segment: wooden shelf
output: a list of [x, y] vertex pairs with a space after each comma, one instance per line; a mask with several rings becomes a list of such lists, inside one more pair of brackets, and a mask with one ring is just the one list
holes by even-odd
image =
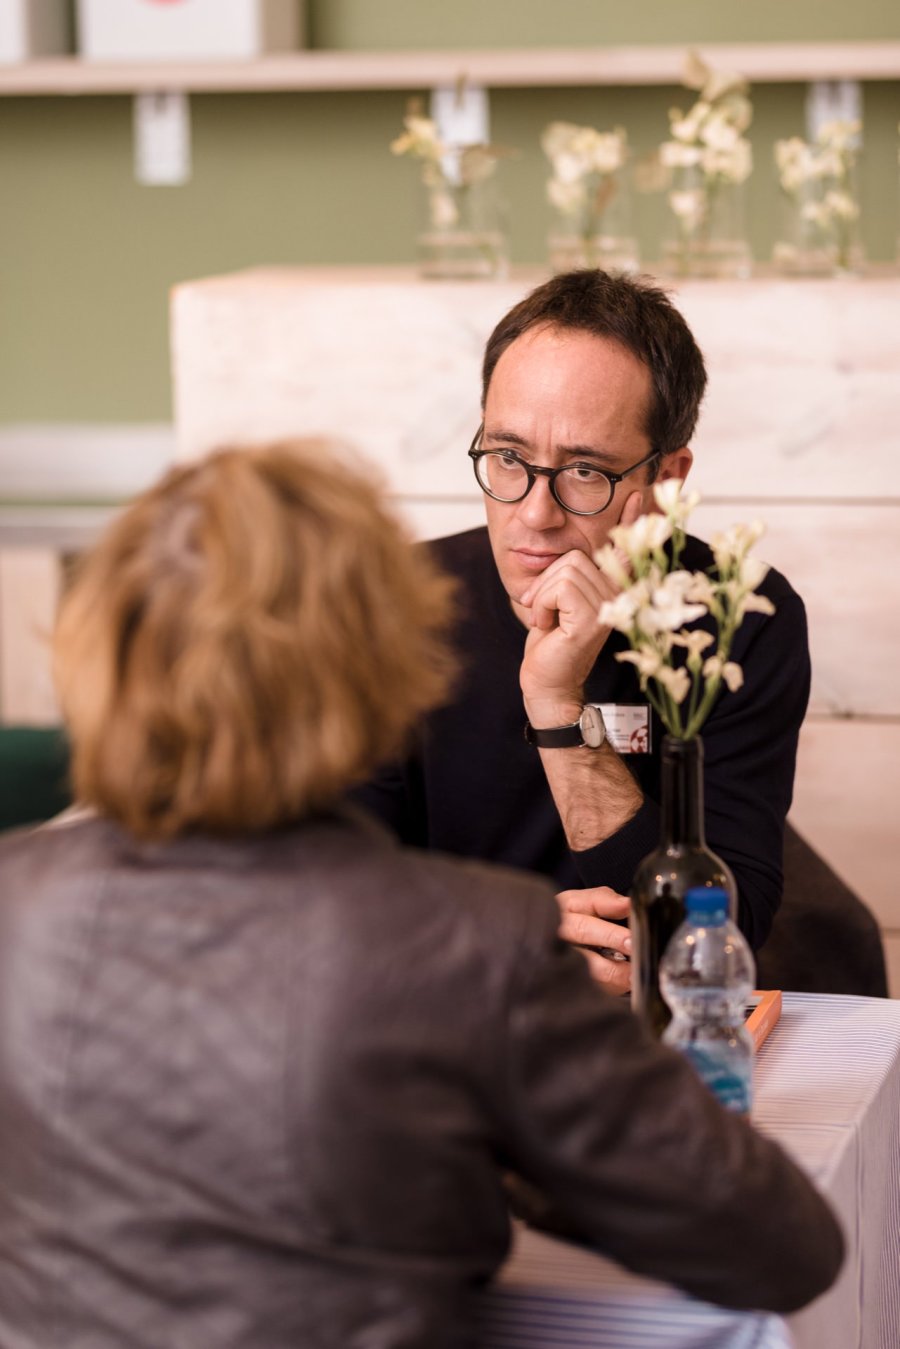
[[[0, 95], [62, 95], [129, 94], [142, 91], [251, 92], [399, 89], [422, 90], [463, 80], [489, 88], [680, 84], [687, 46], [627, 46], [506, 50], [365, 52], [311, 51], [230, 63], [91, 63], [75, 57], [41, 60], [0, 68]], [[900, 42], [828, 42], [824, 43], [750, 43], [701, 45], [698, 52], [716, 69], [741, 71], [751, 82], [803, 82], [821, 79], [900, 80]]]

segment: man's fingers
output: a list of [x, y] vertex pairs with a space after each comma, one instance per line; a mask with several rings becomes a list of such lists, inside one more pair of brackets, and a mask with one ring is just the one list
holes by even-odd
[[633, 492], [628, 497], [623, 508], [619, 523], [625, 525], [632, 525], [642, 513], [643, 507], [643, 500], [642, 493], [638, 492]]
[[561, 910], [565, 913], [580, 913], [613, 920], [627, 919], [630, 913], [631, 904], [629, 898], [605, 886], [599, 886], [559, 892], [556, 897]]
[[531, 626], [547, 631], [567, 619], [572, 620], [589, 621], [592, 626], [599, 623], [596, 617], [603, 597], [600, 589], [601, 575], [595, 568], [593, 573], [584, 573], [580, 567], [566, 566], [552, 574], [548, 571], [537, 586], [530, 591]]
[[[627, 499], [619, 521], [619, 525], [628, 526], [633, 524], [642, 513], [643, 505], [642, 494], [634, 491]], [[615, 556], [620, 565], [627, 574], [631, 575], [631, 563], [626, 553], [621, 548], [615, 547]]]
[[631, 938], [627, 928], [590, 915], [575, 912], [563, 913], [558, 934], [565, 940], [575, 945], [587, 947], [608, 947], [629, 956], [631, 949]]
[[591, 977], [611, 993], [620, 995], [629, 993], [631, 988], [631, 964], [627, 961], [613, 961], [591, 951], [583, 951], [582, 953], [588, 962]]

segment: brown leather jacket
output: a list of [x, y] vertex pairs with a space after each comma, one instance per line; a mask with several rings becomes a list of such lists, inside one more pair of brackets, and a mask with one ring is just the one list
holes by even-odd
[[679, 1056], [648, 1039], [626, 1006], [592, 986], [581, 958], [555, 938], [557, 909], [545, 883], [506, 871], [404, 851], [367, 822], [336, 816], [259, 838], [228, 842], [194, 836], [163, 846], [138, 844], [101, 819], [6, 836], [0, 843], [0, 1347], [10, 1349], [440, 1349], [466, 1344], [468, 1297], [502, 1262], [509, 1238], [501, 1169], [513, 1168], [539, 1187], [584, 1237], [634, 1270], [671, 1280], [699, 1297], [735, 1306], [792, 1310], [827, 1288], [841, 1263], [841, 1237], [828, 1207], [784, 1154], [739, 1119], [722, 1113]]

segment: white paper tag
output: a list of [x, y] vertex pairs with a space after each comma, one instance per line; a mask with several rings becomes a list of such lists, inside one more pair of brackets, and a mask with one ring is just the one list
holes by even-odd
[[189, 100], [185, 93], [140, 93], [135, 96], [134, 106], [135, 156], [135, 175], [138, 182], [147, 185], [179, 185], [188, 181], [191, 175], [191, 137]]
[[647, 705], [596, 704], [600, 709], [605, 724], [608, 742], [618, 754], [646, 754], [651, 752], [651, 727], [650, 710]]

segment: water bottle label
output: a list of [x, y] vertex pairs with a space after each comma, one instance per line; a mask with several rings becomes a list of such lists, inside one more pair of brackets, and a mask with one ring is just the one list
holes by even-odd
[[700, 1077], [725, 1108], [738, 1113], [749, 1114], [751, 1106], [751, 1087], [749, 1062], [745, 1073], [730, 1057], [718, 1055], [712, 1051], [695, 1046], [684, 1046], [684, 1052]]

